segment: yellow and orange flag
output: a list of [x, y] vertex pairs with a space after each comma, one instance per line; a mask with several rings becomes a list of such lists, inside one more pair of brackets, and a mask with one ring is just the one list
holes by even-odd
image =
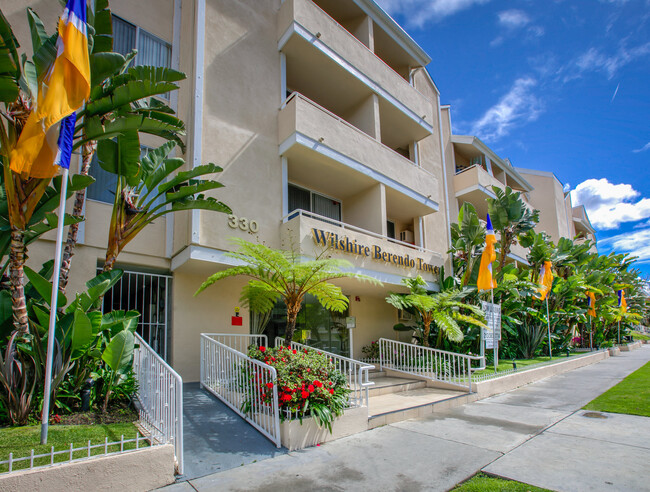
[[549, 261], [545, 261], [540, 270], [539, 283], [539, 287], [538, 291], [540, 295], [540, 298], [542, 301], [546, 299], [547, 296], [550, 292], [553, 284], [552, 263]]
[[588, 298], [588, 315], [594, 317], [596, 316], [595, 303], [595, 295], [593, 292], [587, 291], [586, 294]]
[[77, 109], [81, 107], [90, 94], [90, 70], [86, 21], [86, 0], [68, 0], [66, 7], [59, 21], [57, 44], [57, 56], [39, 88], [36, 104], [28, 119], [16, 145], [10, 155], [10, 166], [13, 171], [26, 177], [47, 178], [54, 176], [58, 169], [54, 164], [68, 168], [69, 164]]
[[477, 282], [477, 288], [480, 290], [490, 290], [497, 287], [496, 281], [493, 277], [492, 264], [496, 259], [496, 250], [495, 252], [496, 237], [488, 213], [487, 219], [486, 244], [482, 254]]

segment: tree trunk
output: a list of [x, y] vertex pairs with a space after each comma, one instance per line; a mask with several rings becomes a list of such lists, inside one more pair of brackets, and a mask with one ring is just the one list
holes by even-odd
[[422, 342], [424, 347], [430, 347], [429, 343], [430, 327], [431, 322], [424, 319], [423, 323], [424, 325], [423, 340]]
[[500, 273], [505, 265], [507, 256], [510, 251], [511, 238], [509, 233], [505, 229], [501, 234], [501, 254], [499, 260], [499, 265], [497, 273]]
[[[69, 226], [66, 244], [63, 252], [60, 275], [59, 286], [60, 293], [64, 294], [68, 283], [71, 261], [77, 241], [79, 224], [77, 223]], [[83, 145], [82, 156], [82, 166], [79, 175], [88, 175], [91, 162], [97, 147], [96, 141], [90, 141]], [[76, 192], [74, 206], [72, 213], [73, 218], [82, 216], [86, 195], [86, 188]]]
[[23, 280], [24, 278], [24, 271], [23, 269], [26, 259], [24, 239], [24, 232], [17, 229], [12, 229], [11, 234], [10, 265], [10, 272], [13, 318], [16, 331], [21, 334], [29, 333], [29, 327], [28, 318]]
[[297, 318], [298, 313], [300, 309], [300, 303], [298, 303], [294, 306], [287, 306], [287, 322], [285, 332], [285, 338], [284, 343], [286, 347], [290, 347], [293, 336], [295, 330]]

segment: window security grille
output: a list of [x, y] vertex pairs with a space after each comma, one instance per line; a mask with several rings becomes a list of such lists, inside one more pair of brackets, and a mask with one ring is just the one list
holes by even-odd
[[171, 285], [172, 277], [168, 275], [145, 273], [125, 270], [121, 279], [104, 297], [101, 311], [105, 313], [116, 310], [134, 310], [140, 313], [137, 330], [140, 335], [163, 359], [168, 360], [171, 335]]

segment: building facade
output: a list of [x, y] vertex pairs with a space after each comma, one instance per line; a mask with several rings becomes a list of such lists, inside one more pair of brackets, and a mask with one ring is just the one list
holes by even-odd
[[[119, 257], [118, 266], [127, 272], [118, 287], [104, 300], [113, 308], [140, 310], [142, 335], [190, 382], [199, 378], [199, 335], [203, 332], [249, 333], [250, 315], [242, 308], [240, 325], [232, 325], [244, 279], [223, 280], [196, 297], [194, 293], [210, 274], [233, 265], [231, 237], [260, 241], [274, 248], [293, 248], [310, 258], [327, 248], [331, 256], [351, 261], [351, 269], [382, 281], [382, 286], [346, 280], [340, 283], [350, 301], [347, 315], [356, 318], [356, 328], [348, 329], [341, 317], [321, 310], [314, 302], [299, 321], [302, 340], [327, 350], [359, 357], [363, 346], [380, 337], [397, 338], [392, 326], [400, 320], [400, 313], [384, 301], [390, 291], [404, 291], [401, 279], [421, 275], [435, 291], [440, 268], [450, 275], [450, 226], [464, 200], [473, 203], [482, 216], [486, 210], [485, 198], [493, 196], [491, 185], [516, 188], [534, 207], [535, 184], [475, 137], [452, 135], [449, 106], [440, 106], [440, 95], [426, 68], [431, 58], [373, 0], [164, 0], [136, 3], [125, 0], [111, 0], [116, 51], [139, 50], [135, 62], [181, 69], [188, 77], [167, 101], [187, 124], [187, 167], [213, 162], [224, 168], [216, 178], [225, 185], [215, 195], [234, 210], [231, 216], [205, 211], [181, 212], [148, 226]], [[80, 291], [103, 263], [112, 201], [111, 178], [95, 165], [91, 172], [97, 179], [86, 200], [86, 216], [73, 262], [68, 292]], [[23, 1], [9, 0], [3, 11], [13, 26], [22, 47], [30, 45]], [[53, 255], [53, 235], [30, 247], [30, 264], [34, 269]], [[32, 3], [47, 27], [54, 26], [60, 11], [57, 3]], [[269, 334], [281, 333], [282, 320], [280, 308], [270, 322]], [[572, 226], [589, 224], [583, 209], [571, 214]], [[513, 261], [525, 261], [525, 251], [514, 249]], [[154, 138], [140, 142], [145, 147], [156, 147]]]

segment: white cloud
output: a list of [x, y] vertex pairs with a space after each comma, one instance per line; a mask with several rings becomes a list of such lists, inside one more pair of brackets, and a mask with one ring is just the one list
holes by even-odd
[[584, 205], [593, 226], [598, 229], [604, 230], [617, 228], [621, 223], [637, 221], [650, 218], [650, 198], [645, 198], [635, 201], [641, 194], [628, 184], [612, 184], [606, 178], [600, 179], [589, 179], [579, 184], [571, 193], [571, 198], [574, 205]]
[[624, 233], [608, 238], [603, 239], [599, 241], [599, 247], [604, 246], [610, 248], [618, 253], [628, 253], [639, 258], [640, 263], [650, 262], [650, 227], [646, 229]]
[[377, 0], [377, 2], [385, 11], [391, 15], [401, 15], [406, 18], [406, 23], [410, 26], [421, 27], [428, 21], [437, 21], [473, 6], [487, 3], [491, 0]]
[[650, 42], [635, 47], [629, 48], [625, 46], [621, 46], [616, 53], [610, 54], [605, 54], [600, 50], [593, 47], [578, 56], [565, 70], [569, 72], [564, 77], [565, 82], [581, 76], [582, 74], [590, 72], [602, 72], [606, 73], [608, 79], [613, 78], [619, 70], [626, 65], [640, 58], [650, 54]]
[[650, 150], [650, 142], [648, 142], [642, 147], [638, 149], [635, 149], [631, 152], [638, 153], [643, 152], [649, 150]]
[[524, 77], [516, 80], [510, 90], [493, 106], [486, 111], [472, 126], [471, 133], [487, 141], [494, 141], [508, 134], [513, 126], [536, 120], [542, 110], [542, 104], [533, 91], [538, 81], [530, 77]]
[[515, 9], [511, 9], [509, 10], [503, 11], [498, 14], [499, 23], [504, 27], [512, 29], [522, 27], [530, 23], [530, 19], [524, 11]]

